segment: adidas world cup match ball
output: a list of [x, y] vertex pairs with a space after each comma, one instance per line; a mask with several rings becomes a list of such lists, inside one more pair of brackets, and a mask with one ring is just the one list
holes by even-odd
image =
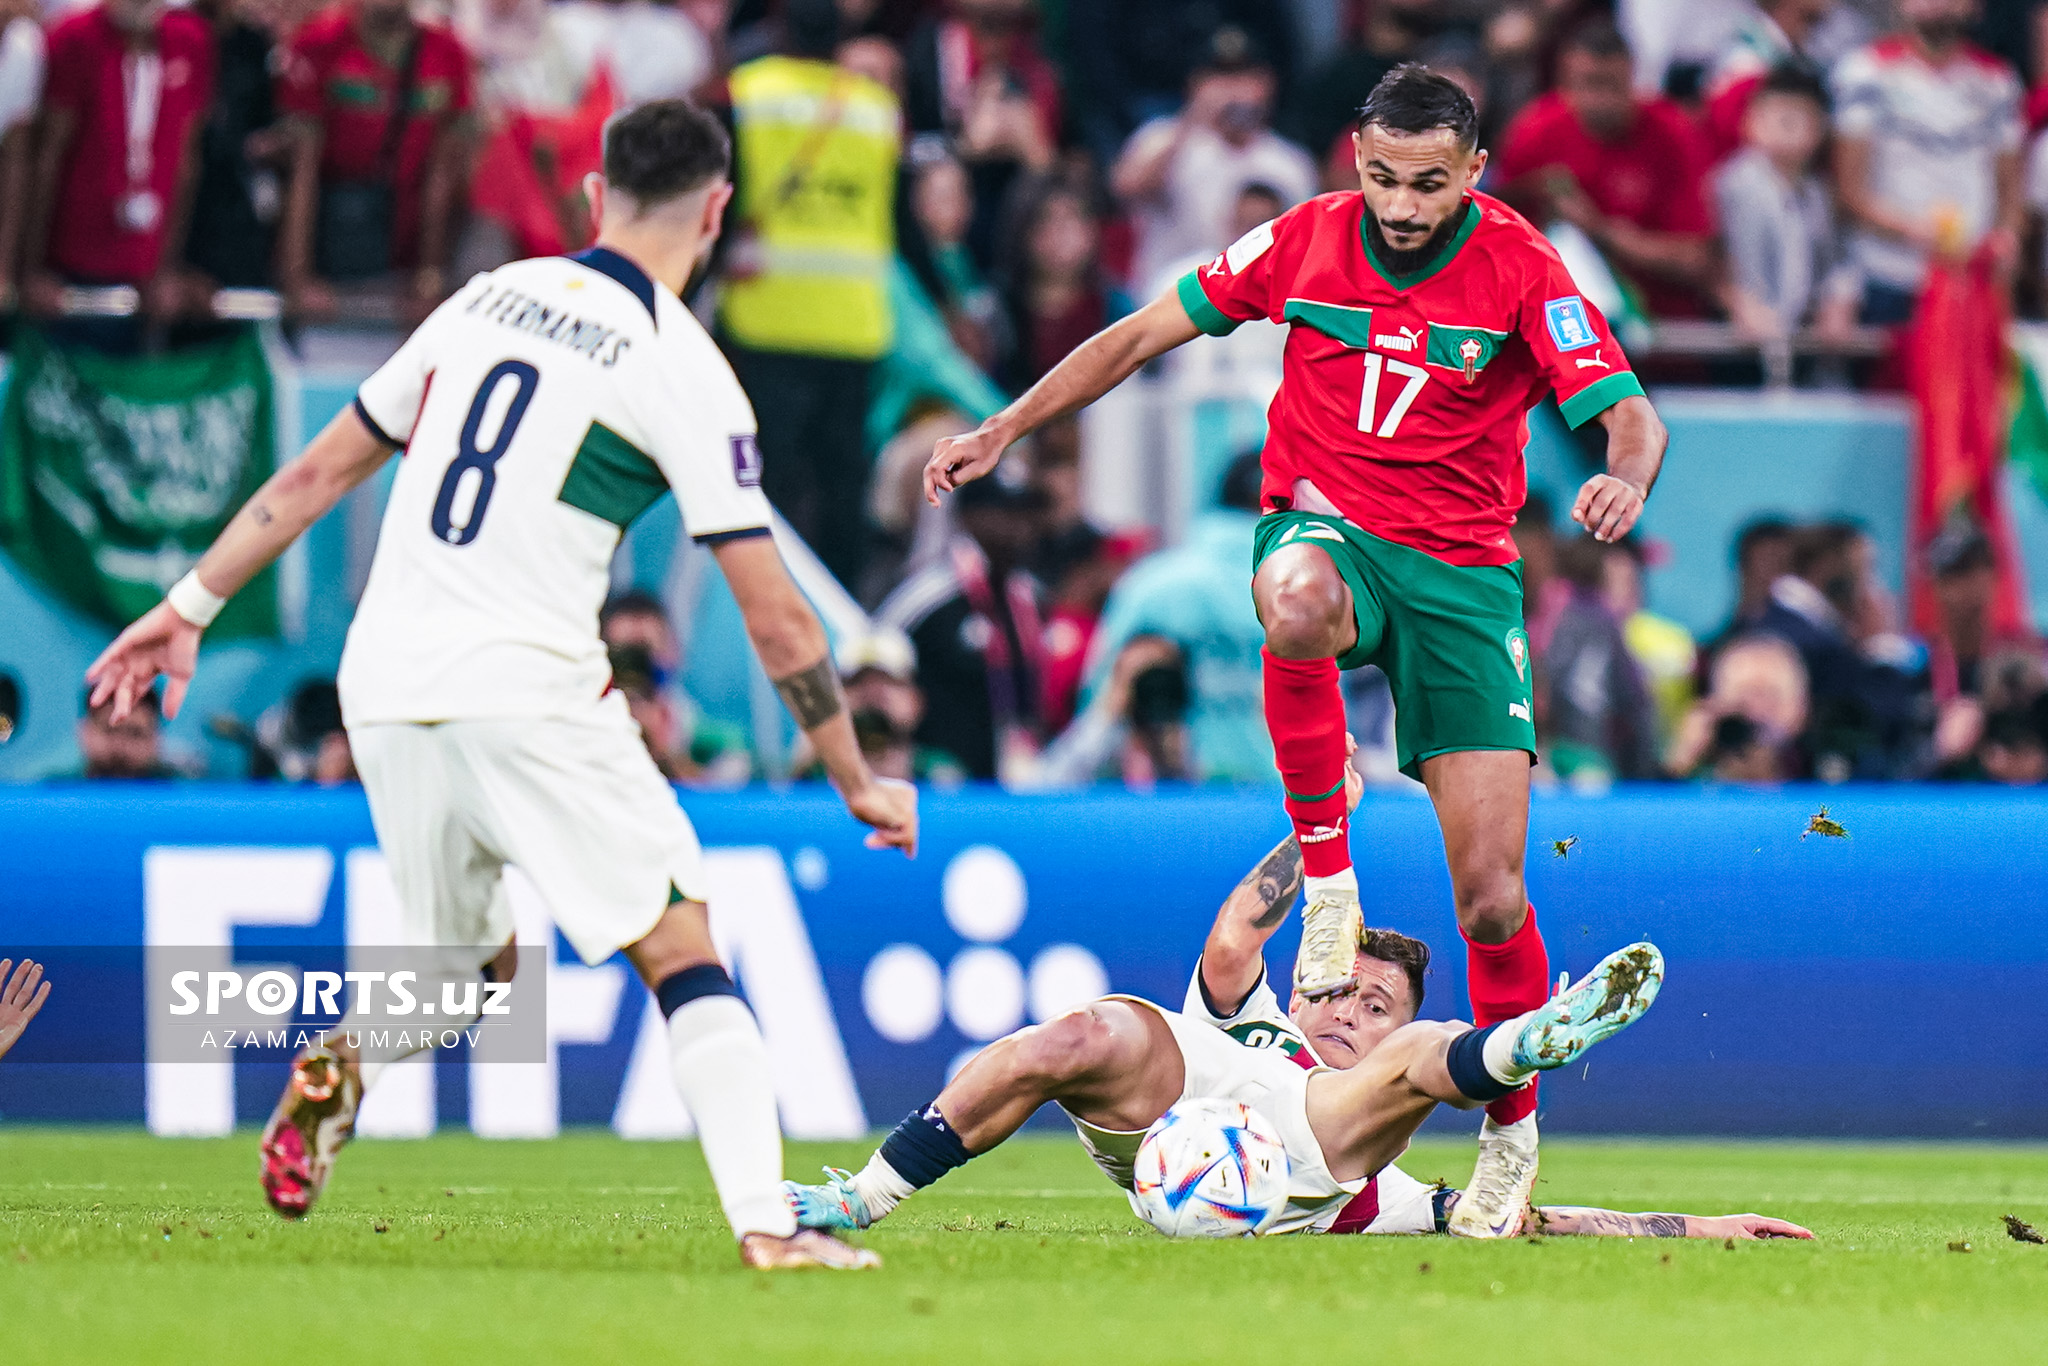
[[1229, 1237], [1256, 1235], [1271, 1225], [1286, 1203], [1290, 1168], [1282, 1137], [1268, 1120], [1241, 1102], [1197, 1098], [1176, 1103], [1145, 1134], [1136, 1157], [1132, 1202], [1139, 1215], [1167, 1237]]

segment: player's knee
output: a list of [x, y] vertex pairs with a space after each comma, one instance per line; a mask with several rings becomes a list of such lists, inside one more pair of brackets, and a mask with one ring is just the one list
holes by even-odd
[[1335, 640], [1342, 632], [1349, 606], [1348, 591], [1334, 565], [1321, 552], [1304, 549], [1301, 554], [1272, 557], [1259, 571], [1255, 589], [1268, 648], [1280, 658], [1301, 659], [1328, 657], [1333, 653]]
[[1526, 891], [1521, 877], [1506, 873], [1473, 879], [1456, 889], [1456, 910], [1459, 924], [1468, 936], [1481, 943], [1503, 943], [1515, 934], [1527, 913]]
[[1075, 1009], [1023, 1032], [1019, 1037], [1018, 1065], [1022, 1073], [1049, 1087], [1076, 1081], [1095, 1074], [1113, 1061], [1117, 1047], [1117, 1031], [1107, 1013], [1096, 1005]]

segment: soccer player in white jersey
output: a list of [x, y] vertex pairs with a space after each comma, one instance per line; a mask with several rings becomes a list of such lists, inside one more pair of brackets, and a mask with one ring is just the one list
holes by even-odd
[[[1178, 1099], [1215, 1096], [1250, 1103], [1280, 1129], [1290, 1160], [1289, 1201], [1269, 1233], [1444, 1233], [1459, 1193], [1419, 1182], [1391, 1164], [1439, 1100], [1466, 1109], [1526, 1079], [1531, 1067], [1555, 1067], [1639, 1015], [1654, 996], [1662, 965], [1647, 944], [1624, 949], [1538, 1012], [1482, 1031], [1459, 1023], [1414, 1023], [1429, 957], [1425, 944], [1389, 931], [1367, 930], [1356, 961], [1357, 992], [1313, 1001], [1297, 994], [1286, 1010], [1270, 985], [1262, 953], [1302, 886], [1301, 847], [1291, 834], [1244, 877], [1218, 914], [1178, 1014], [1133, 997], [1110, 997], [992, 1043], [967, 1064], [931, 1104], [907, 1116], [859, 1174], [829, 1169], [822, 1185], [787, 1185], [792, 1207], [807, 1227], [838, 1230], [866, 1228], [941, 1174], [1004, 1141], [1047, 1100], [1061, 1104], [1095, 1163], [1127, 1193], [1144, 1131]], [[1797, 1225], [1752, 1214], [1713, 1217], [1546, 1206], [1531, 1213], [1531, 1225], [1547, 1233], [1744, 1239], [1812, 1236]], [[1353, 772], [1349, 804], [1355, 807], [1362, 785]]]
[[[338, 677], [345, 722], [413, 944], [463, 948], [468, 971], [503, 981], [517, 963], [502, 866], [516, 864], [536, 885], [569, 943], [591, 964], [623, 949], [668, 1016], [674, 1075], [745, 1260], [756, 1267], [874, 1265], [873, 1255], [796, 1226], [780, 1192], [782, 1139], [761, 1032], [712, 948], [702, 856], [694, 833], [610, 682], [596, 621], [622, 528], [672, 487], [688, 534], [711, 547], [737, 599], [753, 644], [852, 814], [873, 828], [868, 845], [915, 853], [915, 790], [875, 776], [861, 757], [821, 626], [773, 547], [750, 402], [712, 341], [677, 297], [714, 243], [730, 193], [728, 139], [716, 120], [681, 100], [643, 104], [606, 128], [603, 171], [588, 183], [600, 227], [596, 247], [573, 257], [524, 260], [480, 276], [440, 307], [301, 455], [269, 480], [164, 602], [122, 633], [88, 672], [96, 701], [113, 697], [116, 720], [163, 674], [166, 712], [174, 715], [195, 668], [201, 633], [224, 602], [348, 492], [403, 449], [367, 587], [350, 631]], [[262, 1141], [265, 1195], [282, 1215], [302, 1216], [320, 1193], [366, 1089], [396, 1057], [364, 1055], [342, 1043], [302, 1054]]]

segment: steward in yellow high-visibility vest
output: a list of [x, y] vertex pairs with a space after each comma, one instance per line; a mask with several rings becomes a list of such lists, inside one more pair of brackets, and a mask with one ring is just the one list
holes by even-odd
[[756, 409], [763, 491], [843, 585], [857, 588], [870, 539], [865, 513], [869, 465], [864, 433], [873, 370], [893, 340], [894, 326], [887, 284], [894, 256], [902, 118], [896, 97], [884, 86], [834, 64], [841, 28], [835, 0], [782, 0], [782, 53], [740, 65], [729, 78], [733, 119], [735, 200], [730, 208], [718, 314], [718, 338]]
[[748, 348], [871, 361], [886, 352], [894, 332], [885, 280], [895, 248], [894, 211], [901, 142], [901, 111], [895, 96], [879, 83], [828, 62], [793, 56], [769, 56], [743, 64], [730, 77], [737, 174], [734, 251], [719, 306], [719, 325], [730, 339]]

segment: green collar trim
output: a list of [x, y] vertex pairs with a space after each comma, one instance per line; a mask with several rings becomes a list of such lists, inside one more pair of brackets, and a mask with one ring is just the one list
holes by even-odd
[[1368, 229], [1369, 215], [1361, 199], [1360, 238], [1367, 260], [1386, 283], [1397, 289], [1405, 289], [1422, 283], [1441, 271], [1451, 262], [1475, 230], [1482, 215], [1468, 195], [1462, 205], [1463, 221], [1434, 259], [1418, 270], [1408, 275], [1396, 275], [1377, 255]]

